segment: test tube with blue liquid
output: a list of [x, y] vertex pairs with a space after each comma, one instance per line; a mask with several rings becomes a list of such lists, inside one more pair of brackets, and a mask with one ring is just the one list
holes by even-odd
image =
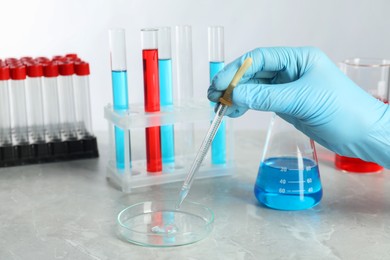
[[263, 204], [268, 207], [281, 210], [301, 210], [310, 208], [318, 204], [322, 197], [322, 188], [318, 164], [314, 142], [281, 118], [274, 114], [267, 135], [262, 159], [260, 165], [254, 191], [256, 198]]
[[[214, 77], [219, 71], [223, 69], [224, 65], [224, 28], [221, 26], [209, 26], [208, 29], [208, 35], [209, 57], [209, 64], [210, 84]], [[211, 146], [211, 158], [212, 164], [218, 165], [222, 165], [226, 163], [226, 124], [225, 120], [223, 120], [218, 131], [217, 132]], [[211, 102], [211, 106], [214, 111], [216, 103]]]
[[[125, 30], [121, 28], [118, 28], [109, 30], [110, 54], [111, 61], [112, 79], [113, 107], [116, 112], [121, 113], [125, 112], [129, 108], [128, 101], [128, 91], [127, 74], [126, 55], [126, 51]], [[118, 169], [124, 169], [125, 167], [125, 145], [125, 134], [129, 134], [128, 140], [130, 140], [130, 133], [126, 133], [126, 131], [115, 126], [115, 136], [116, 158], [116, 164]], [[129, 155], [130, 167], [131, 165], [131, 161], [130, 148], [129, 150]]]
[[[160, 105], [162, 110], [168, 110], [168, 111], [173, 109], [173, 97], [172, 74], [172, 66], [171, 43], [171, 31], [170, 27], [161, 27], [158, 31], [158, 61], [159, 73], [160, 95]], [[163, 168], [168, 171], [172, 167], [174, 167], [175, 158], [174, 141], [174, 125], [163, 125], [160, 130], [161, 132], [161, 148], [162, 156]]]

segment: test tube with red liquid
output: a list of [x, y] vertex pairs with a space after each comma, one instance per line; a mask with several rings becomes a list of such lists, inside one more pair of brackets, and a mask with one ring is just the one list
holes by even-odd
[[[143, 64], [144, 86], [144, 106], [145, 112], [156, 112], [160, 111], [159, 79], [158, 62], [158, 29], [141, 29], [142, 50]], [[155, 126], [145, 128], [146, 140], [147, 171], [153, 174], [161, 174], [162, 168], [161, 140], [160, 138], [160, 126]]]

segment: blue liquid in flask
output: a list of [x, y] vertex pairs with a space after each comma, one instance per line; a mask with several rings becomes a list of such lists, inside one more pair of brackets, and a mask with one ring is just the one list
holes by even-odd
[[[173, 105], [172, 74], [172, 59], [158, 59], [159, 73], [160, 97], [160, 105], [163, 107], [170, 107]], [[161, 144], [162, 160], [163, 164], [172, 164], [175, 162], [174, 153], [174, 125], [165, 125], [160, 127], [161, 139]]]
[[[225, 164], [226, 162], [226, 125], [225, 120], [223, 120], [216, 134], [212, 143], [211, 150], [212, 165], [213, 164]], [[224, 65], [224, 62], [210, 62], [209, 66], [210, 76], [210, 83], [214, 77], [219, 71], [223, 69]], [[214, 109], [215, 105], [215, 103], [211, 102], [212, 109]]]
[[301, 210], [310, 208], [318, 204], [322, 197], [322, 189], [318, 165], [315, 161], [305, 158], [299, 159], [295, 157], [271, 157], [261, 163], [254, 190], [255, 196], [260, 202], [268, 207], [281, 210]]
[[[112, 77], [113, 99], [114, 111], [124, 111], [128, 109], [128, 96], [127, 75], [127, 71], [112, 71]], [[117, 168], [124, 169], [125, 164], [124, 161], [124, 154], [125, 146], [124, 142], [125, 138], [124, 134], [125, 134], [123, 130], [115, 126], [115, 138], [116, 156], [116, 160]], [[130, 163], [131, 166], [131, 160]], [[130, 141], [130, 136], [129, 139]], [[130, 148], [130, 143], [129, 146]], [[130, 155], [130, 150], [129, 153]]]

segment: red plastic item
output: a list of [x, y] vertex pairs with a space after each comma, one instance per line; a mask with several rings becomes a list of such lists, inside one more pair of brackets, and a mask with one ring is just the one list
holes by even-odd
[[[146, 112], [153, 112], [160, 111], [159, 83], [158, 60], [158, 53], [157, 49], [148, 49], [142, 51], [143, 59], [144, 88], [144, 107]], [[160, 131], [160, 126], [154, 127], [149, 127], [145, 129], [146, 137], [146, 145], [147, 167], [147, 171], [153, 173], [161, 174], [162, 168], [161, 146]]]
[[75, 53], [70, 53], [65, 55], [66, 58], [77, 59], [78, 57], [79, 56]]
[[43, 66], [43, 75], [46, 77], [55, 77], [59, 76], [58, 66], [57, 63], [48, 63]]
[[74, 74], [74, 63], [72, 62], [60, 62], [58, 66], [59, 74], [63, 76], [69, 76]]
[[43, 75], [43, 68], [41, 64], [37, 63], [32, 63], [34, 64], [28, 64], [27, 67], [27, 76], [30, 77], [42, 77]]
[[49, 58], [45, 57], [38, 57], [33, 60], [35, 61], [42, 64], [46, 64], [51, 62]]
[[10, 57], [12, 58], [6, 58], [5, 61], [6, 64], [10, 65], [18, 63], [20, 63], [20, 61], [16, 58]]
[[4, 65], [0, 66], [0, 80], [9, 80], [10, 78], [10, 70], [8, 66]]
[[85, 62], [75, 62], [74, 65], [75, 74], [79, 76], [83, 76], [90, 75], [89, 63]]
[[26, 67], [23, 65], [19, 65], [17, 66], [11, 66], [10, 69], [10, 78], [13, 80], [22, 80], [26, 79]]

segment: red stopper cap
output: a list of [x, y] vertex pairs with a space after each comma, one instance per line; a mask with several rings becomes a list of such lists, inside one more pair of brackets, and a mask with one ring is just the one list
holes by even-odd
[[21, 62], [28, 61], [33, 61], [34, 59], [32, 57], [28, 56], [23, 56], [25, 57], [21, 57], [20, 60]]
[[27, 75], [30, 77], [42, 77], [43, 75], [43, 69], [41, 64], [37, 63], [31, 63], [27, 65]]
[[50, 61], [50, 59], [46, 57], [38, 57], [33, 60], [39, 63], [44, 64], [51, 62]]
[[77, 59], [78, 57], [78, 55], [74, 53], [68, 53], [70, 54], [66, 54], [65, 57], [73, 59]]
[[74, 64], [71, 62], [62, 62], [58, 64], [59, 68], [59, 74], [63, 76], [67, 76], [75, 74], [74, 73]]
[[10, 57], [12, 58], [7, 58], [5, 59], [5, 63], [9, 65], [12, 64], [18, 63], [20, 61], [16, 58], [14, 58]]
[[57, 63], [46, 63], [48, 64], [44, 64], [43, 69], [43, 73], [45, 77], [57, 77], [59, 74], [58, 67]]
[[10, 78], [10, 71], [8, 66], [4, 65], [0, 66], [0, 80], [9, 80]]
[[52, 57], [52, 61], [60, 61], [64, 62], [68, 59], [64, 56], [60, 55], [56, 55]]
[[74, 66], [75, 72], [75, 74], [79, 76], [83, 76], [90, 75], [89, 63], [85, 62], [76, 62]]
[[10, 68], [10, 78], [14, 80], [22, 80], [26, 79], [26, 67], [23, 65], [18, 65], [20, 66], [15, 66]]

